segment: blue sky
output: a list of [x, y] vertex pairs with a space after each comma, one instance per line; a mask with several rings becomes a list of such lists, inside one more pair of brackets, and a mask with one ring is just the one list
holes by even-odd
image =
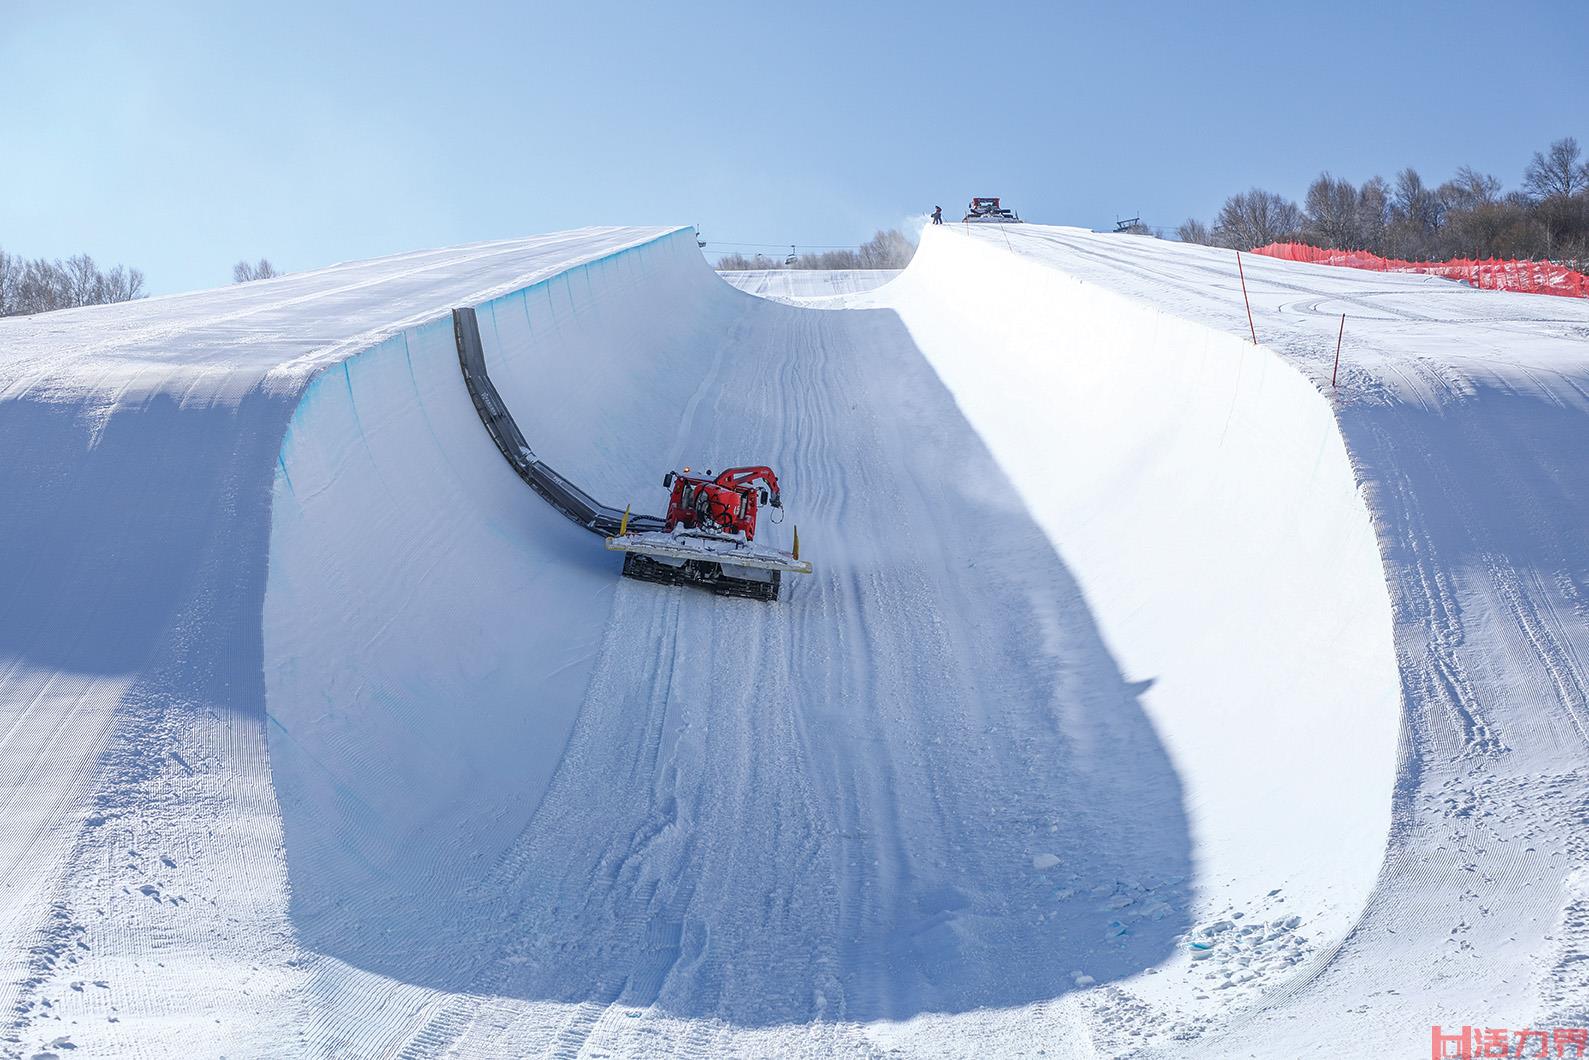
[[233, 261], [265, 255], [289, 270], [405, 250], [601, 223], [698, 224], [711, 242], [849, 244], [940, 203], [955, 217], [971, 195], [999, 194], [1031, 220], [1102, 227], [1132, 213], [1171, 228], [1189, 215], [1210, 218], [1227, 194], [1257, 184], [1297, 197], [1322, 168], [1357, 180], [1412, 164], [1434, 183], [1464, 163], [1491, 171], [1515, 188], [1531, 152], [1566, 134], [1589, 143], [1589, 30], [1570, 5], [1522, 2], [1152, 3], [575, 3], [118, 3], [0, 0], [0, 62], [10, 97], [0, 129], [0, 247], [29, 256], [91, 255], [143, 267], [154, 293], [225, 284]]

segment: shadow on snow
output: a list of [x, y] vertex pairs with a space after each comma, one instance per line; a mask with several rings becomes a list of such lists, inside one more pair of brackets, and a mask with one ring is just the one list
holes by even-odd
[[[756, 1027], [824, 1019], [872, 1020], [1032, 1003], [1077, 990], [1076, 972], [1105, 984], [1158, 965], [1186, 927], [1190, 841], [1177, 776], [1137, 698], [1152, 680], [1130, 681], [1111, 656], [1074, 579], [892, 311], [818, 312], [762, 303], [741, 309], [749, 323], [718, 393], [685, 423], [693, 452], [767, 456], [784, 473], [817, 574], [790, 582], [778, 605], [718, 599], [696, 590], [619, 582], [615, 562], [589, 537], [569, 532], [568, 548], [606, 562], [618, 593], [580, 714], [545, 796], [503, 789], [499, 804], [527, 824], [501, 849], [456, 850], [422, 895], [406, 870], [326, 863], [328, 821], [314, 804], [281, 790], [294, 919], [304, 944], [360, 967], [432, 989], [574, 1003], [620, 1003]], [[393, 860], [442, 857], [459, 838], [439, 804], [430, 847], [393, 852]], [[397, 775], [424, 776], [424, 761], [389, 763]]]

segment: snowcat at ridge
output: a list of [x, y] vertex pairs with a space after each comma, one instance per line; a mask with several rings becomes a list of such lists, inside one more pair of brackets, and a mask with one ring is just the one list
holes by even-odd
[[963, 222], [990, 223], [1023, 223], [1013, 209], [1000, 207], [1000, 197], [978, 197], [971, 200]]
[[767, 505], [782, 511], [781, 493], [775, 473], [767, 466], [733, 467], [714, 476], [709, 469], [704, 475], [692, 474], [688, 466], [680, 472], [668, 471], [662, 485], [671, 491], [663, 530], [630, 530], [627, 510], [616, 534], [606, 538], [607, 549], [625, 552], [622, 573], [629, 578], [665, 584], [695, 583], [720, 594], [770, 601], [778, 599], [782, 572], [811, 573], [811, 563], [799, 559], [799, 535], [796, 527], [793, 552], [786, 552], [754, 542], [760, 506]]

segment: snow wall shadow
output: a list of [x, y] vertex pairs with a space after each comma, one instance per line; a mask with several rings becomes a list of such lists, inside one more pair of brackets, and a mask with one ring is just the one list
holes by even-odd
[[[146, 676], [150, 668], [181, 669], [185, 659], [208, 658], [241, 664], [189, 669], [178, 695], [194, 705], [240, 704], [241, 713], [257, 713], [262, 697], [258, 684], [259, 634], [254, 619], [263, 597], [272, 459], [295, 399], [257, 384], [244, 394], [215, 393], [190, 385], [182, 400], [150, 384], [148, 390], [96, 408], [95, 395], [54, 398], [27, 394], [5, 403], [1, 435], [8, 455], [0, 465], [0, 541], [5, 542], [0, 567], [5, 606], [0, 608], [0, 656], [37, 671], [124, 677]], [[256, 562], [232, 563], [231, 552], [259, 558]], [[160, 497], [160, 504], [140, 503], [145, 496]]]
[[289, 426], [276, 483], [265, 641], [272, 766], [282, 811], [294, 924], [304, 945], [363, 969], [441, 990], [564, 1002], [621, 1002], [755, 1026], [822, 1018], [858, 1020], [1031, 1003], [1073, 990], [1076, 970], [1106, 982], [1160, 964], [1184, 929], [1191, 849], [1178, 779], [1130, 684], [1107, 651], [1075, 582], [891, 311], [822, 312], [785, 307], [733, 291], [710, 276], [687, 231], [596, 261], [480, 307], [491, 375], [539, 455], [609, 504], [655, 500], [663, 467], [717, 455], [778, 465], [818, 570], [773, 607], [620, 581], [616, 561], [519, 483], [482, 428], [460, 378], [448, 320], [418, 326], [318, 378]]

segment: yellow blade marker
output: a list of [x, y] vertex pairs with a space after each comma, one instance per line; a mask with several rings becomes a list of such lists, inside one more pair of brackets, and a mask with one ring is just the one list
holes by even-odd
[[618, 531], [618, 536], [625, 536], [627, 532], [627, 528], [630, 516], [630, 508], [633, 506], [626, 506]]
[[793, 553], [793, 559], [798, 560], [800, 556], [800, 544], [798, 531], [798, 527], [796, 524], [794, 528]]

